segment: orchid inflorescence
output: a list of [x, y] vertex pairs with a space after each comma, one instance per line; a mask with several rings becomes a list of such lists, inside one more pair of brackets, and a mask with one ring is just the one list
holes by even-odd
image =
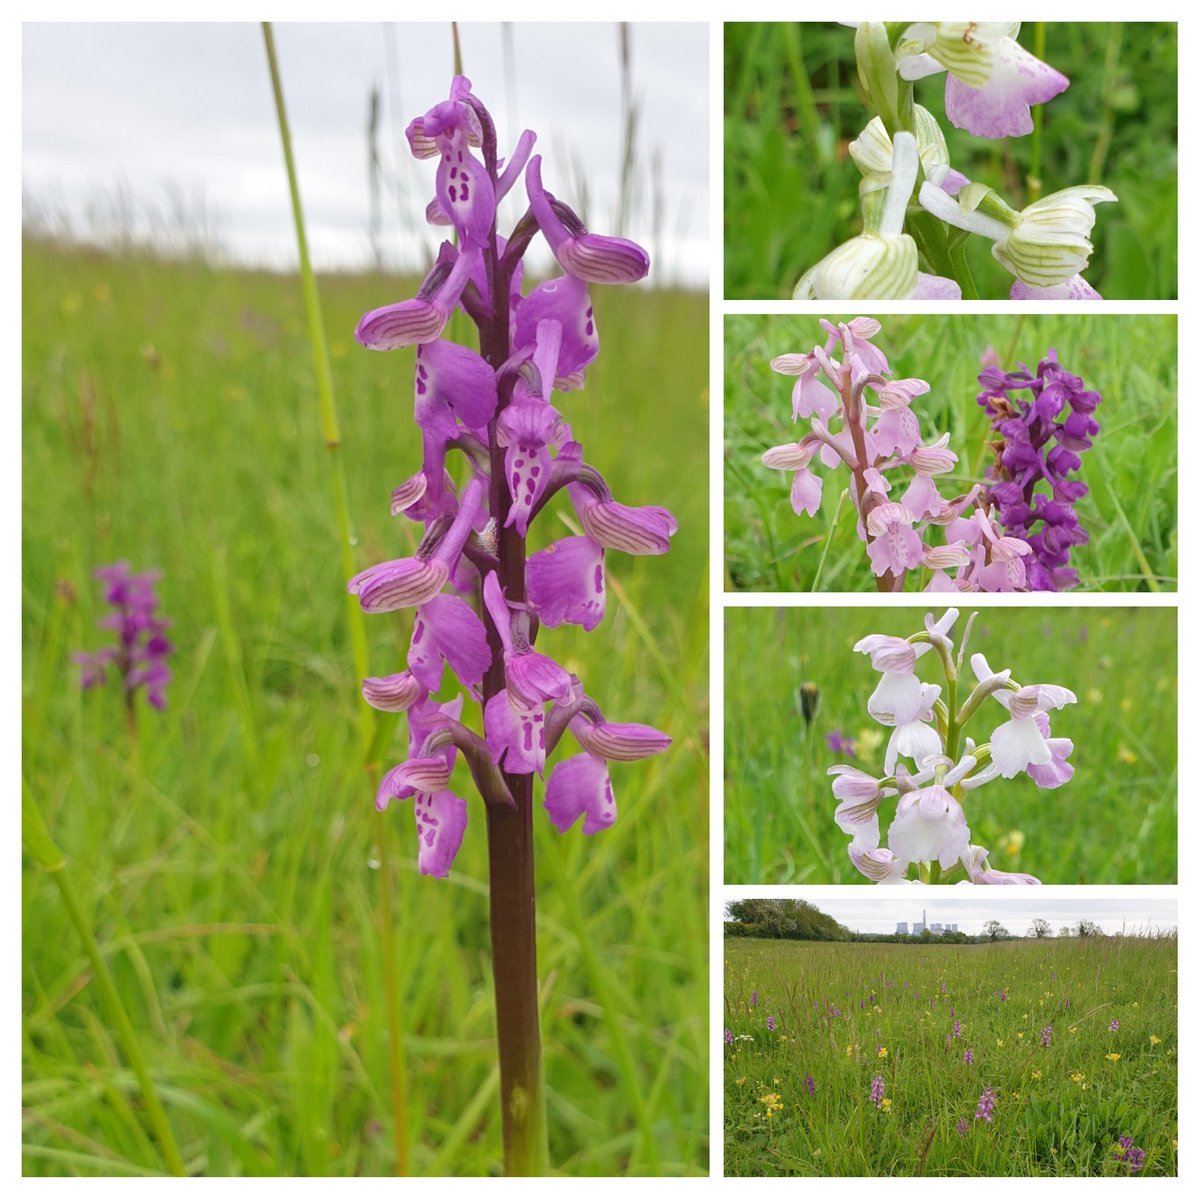
[[[833, 819], [851, 839], [848, 854], [857, 871], [876, 883], [947, 883], [961, 868], [968, 884], [1038, 884], [1035, 877], [991, 868], [988, 849], [972, 843], [964, 803], [970, 793], [995, 780], [1028, 775], [1039, 788], [1054, 789], [1069, 781], [1075, 769], [1067, 760], [1074, 748], [1072, 740], [1051, 736], [1049, 713], [1077, 701], [1074, 692], [1053, 684], [1019, 685], [1008, 670], [993, 671], [982, 653], [973, 654], [969, 662], [977, 683], [960, 703], [960, 679], [974, 615], [968, 620], [957, 655], [950, 634], [959, 614], [950, 608], [938, 621], [927, 613], [924, 630], [905, 638], [875, 634], [857, 641], [854, 650], [868, 655], [881, 678], [866, 706], [872, 718], [891, 730], [880, 778], [844, 763], [828, 768], [837, 805]], [[967, 725], [993, 711], [987, 701], [996, 701], [1008, 714], [981, 744], [966, 735]], [[915, 673], [916, 661], [932, 648], [943, 669], [947, 686], [922, 682]], [[885, 847], [880, 845], [880, 806], [894, 796], [897, 804]]]
[[[580, 389], [600, 346], [588, 285], [636, 282], [648, 273], [649, 258], [635, 242], [589, 233], [573, 210], [544, 189], [534, 133], [525, 130], [506, 164], [499, 158], [493, 119], [463, 76], [456, 76], [447, 99], [410, 123], [406, 135], [415, 158], [437, 158], [436, 195], [426, 211], [431, 224], [452, 226], [458, 243], [445, 242], [416, 297], [366, 313], [355, 332], [360, 344], [381, 351], [416, 344], [415, 415], [424, 450], [423, 467], [392, 494], [392, 512], [422, 524], [425, 533], [414, 555], [370, 567], [348, 583], [368, 614], [415, 609], [406, 671], [363, 680], [363, 696], [377, 710], [408, 713], [409, 757], [383, 777], [376, 800], [381, 810], [394, 798], [414, 798], [421, 873], [446, 877], [465, 834], [468, 804], [448, 788], [459, 751], [487, 805], [513, 807], [512, 780], [543, 774], [547, 758], [569, 728], [582, 752], [557, 763], [547, 781], [544, 807], [560, 833], [582, 819], [588, 836], [612, 825], [617, 812], [607, 764], [655, 755], [670, 745], [668, 736], [645, 725], [609, 722], [575, 675], [533, 647], [540, 627], [572, 623], [592, 631], [605, 615], [605, 553], [665, 554], [677, 523], [665, 508], [630, 508], [616, 501], [554, 403], [554, 394]], [[584, 532], [557, 540], [525, 560], [528, 529], [556, 493], [566, 490]], [[522, 293], [522, 258], [540, 229], [563, 272]], [[530, 206], [506, 239], [496, 233], [496, 205], [522, 178]], [[462, 722], [464, 695], [437, 700], [446, 664], [482, 711], [483, 738]], [[452, 314], [460, 307], [479, 329], [480, 352], [442, 336]], [[450, 450], [460, 451], [468, 470], [459, 487], [445, 469]], [[480, 597], [480, 612], [462, 597]]]
[[[986, 488], [978, 484], [949, 500], [941, 494], [936, 477], [952, 472], [959, 457], [949, 446], [949, 432], [925, 443], [913, 402], [931, 389], [924, 379], [894, 379], [884, 353], [871, 341], [882, 329], [878, 321], [860, 316], [837, 326], [821, 319], [827, 338], [807, 353], [780, 355], [769, 364], [775, 372], [796, 378], [792, 393], [792, 420], [809, 419], [810, 430], [796, 442], [771, 448], [761, 456], [766, 467], [793, 472], [791, 503], [797, 515], [815, 516], [823, 501], [823, 480], [810, 469], [815, 459], [828, 469], [844, 466], [849, 470], [848, 493], [856, 512], [858, 537], [864, 542], [879, 591], [903, 591], [907, 573], [921, 568], [930, 572], [925, 591], [1022, 591], [1031, 588], [1024, 561], [1034, 552], [1029, 542], [1004, 530], [999, 509]], [[904, 492], [892, 489], [898, 472], [911, 477]]]
[[1045, 103], [1069, 87], [1068, 79], [1018, 45], [1019, 22], [865, 22], [856, 24], [855, 50], [859, 79], [876, 114], [848, 150], [862, 176], [859, 191], [864, 232], [841, 245], [803, 275], [795, 289], [795, 299], [953, 299], [976, 298], [963, 244], [970, 233], [990, 240], [992, 257], [1013, 277], [1010, 299], [1098, 300], [1100, 296], [1081, 276], [1091, 257], [1096, 204], [1118, 200], [1110, 189], [1096, 184], [1071, 187], [1033, 201], [1018, 212], [989, 185], [972, 181], [950, 165], [947, 143], [934, 115], [915, 101], [914, 82], [945, 71], [945, 113], [953, 125], [983, 139], [1022, 136], [1033, 132], [1032, 105]]
[[81, 686], [85, 691], [106, 684], [111, 667], [122, 688], [127, 709], [132, 718], [138, 689], [145, 689], [147, 703], [159, 710], [166, 709], [165, 688], [173, 676], [167, 662], [174, 648], [165, 633], [172, 623], [158, 614], [159, 600], [155, 586], [162, 573], [157, 571], [134, 573], [127, 562], [121, 561], [95, 569], [94, 575], [103, 583], [103, 599], [113, 610], [99, 618], [100, 629], [114, 631], [115, 643], [90, 652], [77, 652], [73, 657], [81, 669]]
[[989, 471], [989, 497], [999, 508], [999, 518], [1007, 533], [1028, 543], [1032, 551], [1025, 565], [1030, 590], [1064, 590], [1079, 584], [1078, 573], [1068, 565], [1072, 546], [1087, 544], [1089, 535], [1081, 526], [1074, 504], [1089, 493], [1086, 484], [1070, 475], [1082, 466], [1082, 454], [1091, 447], [1100, 427], [1094, 414], [1103, 397], [1059, 364], [1056, 352], [1052, 348], [1033, 374], [1021, 363], [1016, 371], [1004, 372], [997, 366], [987, 367], [978, 377], [983, 390], [976, 399], [989, 416], [998, 439], [994, 442], [995, 462]]

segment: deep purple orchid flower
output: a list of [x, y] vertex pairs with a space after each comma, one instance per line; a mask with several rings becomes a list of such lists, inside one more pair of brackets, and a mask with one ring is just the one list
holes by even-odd
[[1098, 392], [1085, 388], [1082, 379], [1062, 368], [1052, 348], [1032, 375], [1023, 364], [1010, 373], [991, 366], [978, 376], [983, 389], [976, 400], [986, 411], [999, 438], [989, 494], [1008, 534], [1027, 542], [1032, 552], [1025, 570], [1031, 590], [1065, 590], [1078, 584], [1078, 574], [1069, 564], [1071, 550], [1090, 541], [1074, 505], [1089, 493], [1087, 485], [1072, 476], [1082, 466], [1082, 457], [1101, 428], [1094, 414], [1103, 397]]

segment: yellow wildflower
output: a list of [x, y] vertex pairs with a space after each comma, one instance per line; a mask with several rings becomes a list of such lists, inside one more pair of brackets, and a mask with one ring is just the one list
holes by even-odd
[[1031, 1078], [1035, 1080], [1040, 1080], [1042, 1076], [1041, 1071], [1037, 1070], [1031, 1070]]
[[1010, 857], [1015, 857], [1022, 850], [1025, 840], [1025, 836], [1022, 830], [1012, 830], [1007, 835], [1005, 843], [1005, 850]]
[[890, 1111], [892, 1104], [891, 1099], [886, 1097], [881, 1100], [880, 1106], [882, 1111], [886, 1112]]
[[860, 757], [869, 757], [873, 751], [880, 747], [883, 741], [883, 733], [877, 728], [863, 729], [858, 732], [854, 739], [856, 750]]
[[1139, 757], [1125, 745], [1121, 744], [1118, 749], [1117, 755], [1121, 762], [1131, 766], [1137, 763]]
[[1150, 1041], [1151, 1045], [1155, 1045], [1160, 1044], [1161, 1040], [1160, 1038], [1153, 1034], [1150, 1034]]
[[888, 1055], [888, 1049], [884, 1046], [880, 1045], [877, 1050], [877, 1058], [886, 1058]]
[[1105, 1055], [1106, 1059], [1114, 1063], [1118, 1061], [1122, 1056], [1118, 1053], [1109, 1053]]

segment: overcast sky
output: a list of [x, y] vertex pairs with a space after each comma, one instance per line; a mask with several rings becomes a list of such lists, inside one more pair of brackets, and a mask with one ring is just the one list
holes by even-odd
[[[23, 172], [26, 203], [67, 213], [81, 226], [120, 189], [134, 197], [138, 211], [164, 211], [172, 190], [186, 197], [185, 208], [215, 213], [222, 242], [243, 260], [282, 265], [295, 260], [288, 198], [261, 35], [258, 24], [129, 24], [26, 24], [23, 28]], [[446, 97], [452, 66], [449, 24], [280, 24], [275, 31], [314, 259], [321, 266], [357, 266], [369, 261], [366, 116], [372, 84], [384, 89], [383, 149], [389, 176], [399, 159], [403, 204], [384, 198], [385, 254], [392, 263], [420, 261], [418, 239], [433, 247], [439, 239], [423, 222], [424, 204], [433, 196], [433, 165], [410, 160], [402, 132], [409, 119]], [[579, 204], [585, 178], [589, 221], [598, 232], [609, 232], [616, 208], [621, 150], [621, 78], [616, 24], [532, 24], [461, 25], [464, 70], [496, 120], [503, 154], [526, 126], [538, 132], [545, 185], [568, 203]], [[659, 157], [663, 216], [659, 274], [701, 283], [707, 280], [708, 165], [707, 25], [633, 24], [631, 31], [633, 91], [638, 107], [638, 202], [630, 230], [654, 254], [652, 160]], [[510, 222], [521, 214], [514, 195], [505, 213]]]
[[[894, 933], [898, 921], [920, 922], [924, 907], [930, 924], [958, 923], [961, 932], [978, 934], [987, 920], [997, 918], [1011, 933], [1023, 935], [1034, 917], [1044, 917], [1058, 933], [1059, 928], [1085, 918], [1098, 924], [1109, 934], [1148, 928], [1168, 929], [1178, 925], [1175, 900], [1136, 894], [1100, 898], [1072, 899], [1047, 898], [1036, 891], [1031, 897], [1013, 895], [1013, 888], [999, 888], [980, 899], [924, 894], [922, 889], [912, 888], [912, 894], [899, 897], [889, 890], [886, 898], [802, 897], [852, 930], [871, 933]], [[738, 894], [751, 894], [742, 888]]]

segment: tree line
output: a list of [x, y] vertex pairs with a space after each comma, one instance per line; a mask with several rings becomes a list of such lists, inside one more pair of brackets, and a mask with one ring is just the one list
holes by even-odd
[[[847, 928], [813, 905], [803, 900], [752, 898], [728, 902], [726, 906], [725, 936], [794, 940], [832, 941], [836, 942], [969, 944], [1018, 939], [1021, 935], [1010, 932], [998, 919], [986, 921], [980, 934], [971, 935], [958, 931], [932, 932], [928, 928], [915, 935], [858, 933]], [[1076, 924], [1060, 926], [1057, 936], [1061, 938], [1105, 937], [1098, 923], [1081, 918]], [[1024, 936], [1033, 939], [1051, 938], [1056, 935], [1050, 922], [1039, 916], [1031, 922]]]

